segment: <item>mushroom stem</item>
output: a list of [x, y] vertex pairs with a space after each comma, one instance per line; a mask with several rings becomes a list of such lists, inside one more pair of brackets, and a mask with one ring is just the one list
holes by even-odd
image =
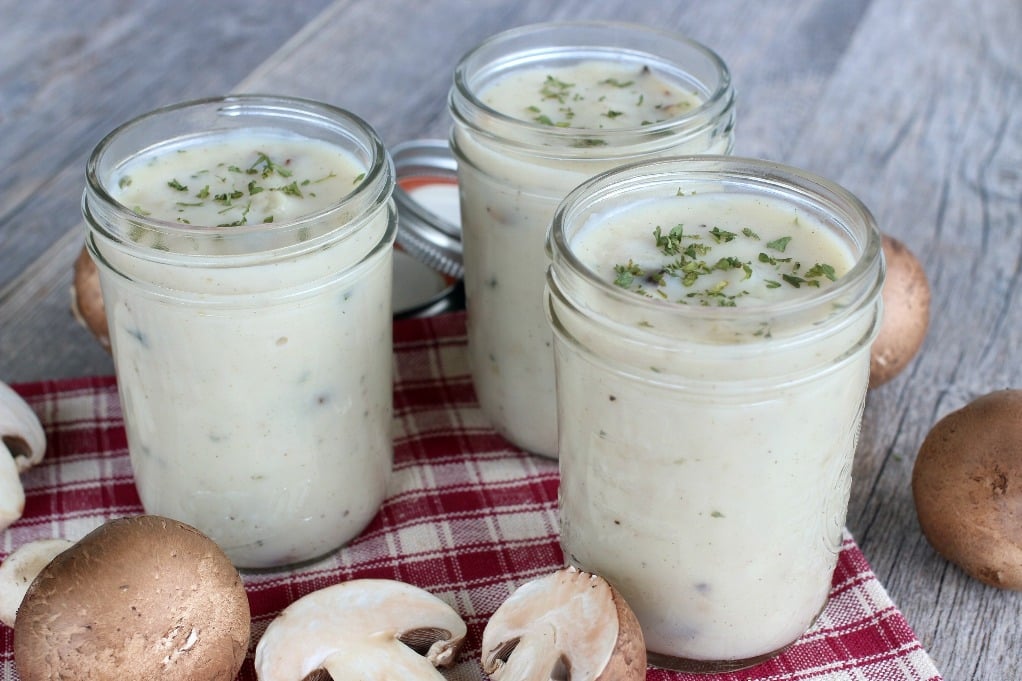
[[570, 678], [562, 651], [558, 648], [556, 628], [549, 623], [541, 622], [530, 632], [528, 637], [522, 638], [514, 649], [514, 654], [503, 658], [498, 651], [491, 651], [487, 659], [493, 660], [494, 668], [488, 672], [495, 681], [533, 681], [537, 679], [550, 679], [554, 680]]
[[390, 681], [394, 679], [430, 679], [441, 678], [428, 658], [420, 655], [406, 646], [396, 645], [388, 645], [381, 655], [370, 654], [368, 649], [340, 651], [331, 655], [324, 660], [323, 667], [334, 680], [355, 679], [362, 681]]

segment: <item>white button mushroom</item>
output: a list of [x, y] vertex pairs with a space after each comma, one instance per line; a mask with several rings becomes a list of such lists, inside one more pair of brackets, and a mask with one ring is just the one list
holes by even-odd
[[24, 510], [25, 496], [20, 474], [39, 462], [43, 458], [46, 447], [45, 433], [37, 416], [28, 404], [8, 385], [0, 382], [0, 532], [20, 518]]
[[645, 678], [647, 659], [644, 639], [636, 617], [621, 595], [604, 579], [570, 566], [521, 586], [498, 608], [486, 625], [482, 641], [482, 664], [484, 671], [497, 681], [548, 681], [552, 679], [568, 679], [572, 681], [639, 681]]
[[0, 566], [0, 622], [10, 627], [14, 628], [17, 611], [31, 583], [42, 570], [59, 554], [71, 546], [73, 542], [67, 539], [55, 538], [53, 539], [42, 539], [26, 543], [10, 554]]
[[440, 681], [444, 678], [434, 667], [452, 665], [467, 632], [465, 622], [447, 603], [425, 590], [399, 581], [380, 579], [357, 579], [324, 588], [300, 598], [285, 609], [271, 622], [257, 647], [255, 659], [256, 672], [261, 681], [301, 681], [314, 672], [325, 671], [334, 679], [402, 679], [406, 681]]

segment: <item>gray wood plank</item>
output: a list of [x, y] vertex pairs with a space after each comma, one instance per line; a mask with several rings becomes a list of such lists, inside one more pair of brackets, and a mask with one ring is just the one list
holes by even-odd
[[794, 162], [827, 175], [849, 187], [872, 208], [882, 228], [908, 244], [925, 265], [934, 292], [931, 325], [927, 341], [915, 363], [897, 380], [869, 393], [856, 469], [848, 524], [880, 578], [949, 679], [1009, 679], [1022, 675], [1022, 657], [1017, 652], [1022, 595], [982, 586], [933, 552], [919, 530], [911, 495], [911, 475], [916, 452], [935, 420], [987, 391], [1022, 385], [1022, 367], [1017, 360], [1022, 333], [1020, 270], [1022, 260], [1022, 79], [1021, 4], [958, 1], [926, 3], [874, 2], [822, 97], [814, 116], [790, 156]]
[[96, 142], [116, 125], [153, 108], [186, 99], [226, 93], [328, 4], [328, 0], [270, 3], [233, 0], [212, 3], [190, 0], [169, 3], [150, 0], [77, 2], [0, 0], [0, 166], [6, 172], [0, 172], [0, 379], [11, 382], [112, 372], [110, 360], [77, 325], [69, 313], [70, 268], [81, 242], [79, 204], [87, 155]]

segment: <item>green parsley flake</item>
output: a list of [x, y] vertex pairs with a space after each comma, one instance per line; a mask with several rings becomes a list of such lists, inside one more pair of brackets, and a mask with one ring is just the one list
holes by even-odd
[[[652, 231], [653, 242], [659, 253], [673, 259], [655, 268], [644, 268], [630, 259], [626, 264], [614, 265], [614, 284], [648, 297], [668, 298], [666, 288], [670, 280], [677, 279], [683, 288], [692, 289], [676, 302], [687, 304], [691, 301], [703, 305], [735, 307], [739, 298], [749, 295], [748, 289], [735, 290], [735, 281], [729, 278], [715, 278], [702, 287], [697, 287], [702, 278], [715, 272], [742, 272], [740, 282], [752, 279], [756, 273], [752, 263], [733, 255], [726, 255], [710, 261], [705, 259], [715, 247], [709, 243], [701, 242], [699, 234], [686, 233], [682, 224], [677, 224], [665, 233], [659, 224]], [[822, 279], [836, 281], [837, 275], [834, 266], [819, 262], [803, 272], [801, 264], [789, 257], [777, 257], [761, 251], [757, 258], [758, 262], [771, 268], [776, 272], [780, 280], [761, 276], [762, 285], [767, 289], [781, 288], [783, 282], [795, 288], [807, 287], [819, 287]], [[714, 245], [726, 244], [738, 238], [738, 234], [714, 226], [708, 232]], [[784, 236], [766, 243], [769, 249], [784, 253], [794, 237]], [[753, 229], [746, 227], [740, 233], [748, 239], [761, 240]]]

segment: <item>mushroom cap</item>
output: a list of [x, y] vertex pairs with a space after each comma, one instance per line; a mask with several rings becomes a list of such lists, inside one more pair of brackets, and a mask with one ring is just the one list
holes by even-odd
[[482, 664], [484, 671], [497, 681], [546, 681], [567, 676], [572, 681], [638, 681], [645, 678], [647, 657], [644, 640], [638, 620], [620, 593], [603, 578], [570, 566], [523, 584], [500, 606], [487, 623], [482, 637]]
[[67, 678], [83, 681], [112, 680], [233, 679], [242, 665], [249, 641], [250, 609], [241, 578], [222, 550], [206, 536], [186, 524], [156, 516], [140, 516], [109, 521], [54, 558], [31, 583], [15, 620], [14, 656], [22, 681]]
[[921, 348], [928, 330], [931, 292], [928, 280], [921, 263], [903, 243], [888, 235], [883, 235], [882, 242], [886, 266], [886, 275], [881, 295], [883, 303], [884, 314], [878, 334], [871, 347], [871, 359], [869, 387], [875, 388], [891, 380], [905, 369]]
[[433, 667], [450, 665], [454, 660], [467, 632], [465, 623], [449, 605], [424, 589], [399, 581], [382, 579], [357, 579], [319, 589], [293, 602], [271, 622], [256, 648], [255, 667], [260, 681], [301, 681], [314, 672], [325, 670], [334, 679], [356, 678], [370, 680], [402, 679], [406, 681], [444, 679]]
[[41, 461], [44, 456], [46, 448], [45, 432], [38, 417], [29, 405], [8, 385], [0, 382], [0, 438], [14, 460], [18, 473], [24, 472]]
[[98, 269], [87, 248], [83, 247], [74, 264], [73, 284], [71, 290], [71, 311], [74, 316], [100, 343], [106, 350], [111, 350], [108, 325], [100, 283]]
[[25, 497], [20, 474], [43, 459], [46, 448], [46, 439], [44, 429], [32, 408], [8, 385], [0, 382], [0, 530], [5, 529], [23, 515]]
[[17, 611], [30, 585], [46, 565], [55, 557], [74, 544], [70, 540], [58, 538], [35, 540], [22, 545], [8, 556], [0, 566], [0, 621], [9, 627], [14, 627]]
[[922, 531], [935, 550], [973, 577], [991, 586], [1022, 591], [1022, 390], [1001, 390], [981, 397], [938, 421], [923, 441], [914, 465], [912, 483], [913, 498]]

